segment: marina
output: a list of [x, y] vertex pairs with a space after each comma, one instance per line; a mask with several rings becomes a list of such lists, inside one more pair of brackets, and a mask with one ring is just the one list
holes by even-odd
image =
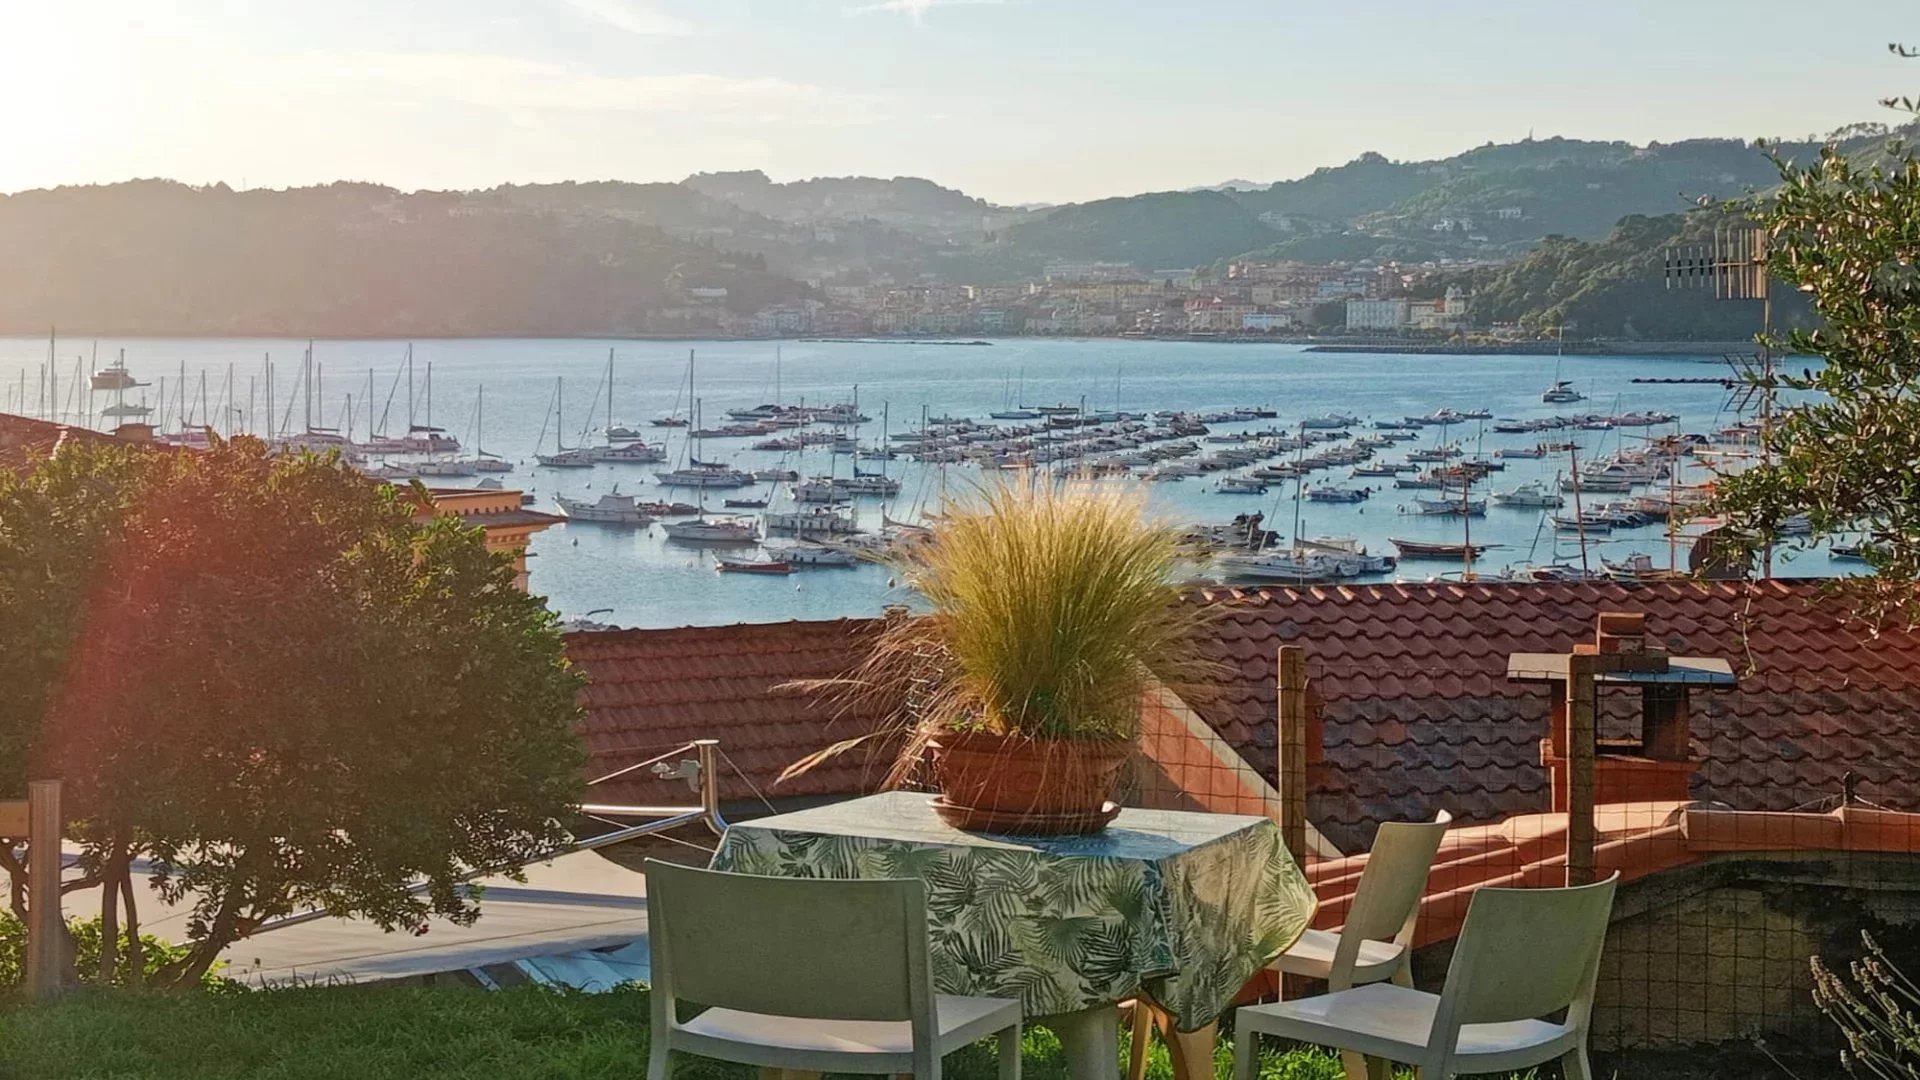
[[[870, 561], [918, 538], [930, 515], [983, 480], [1087, 475], [1141, 483], [1155, 511], [1206, 540], [1194, 544], [1194, 579], [1246, 583], [1417, 580], [1466, 573], [1526, 580], [1576, 573], [1642, 577], [1685, 562], [1693, 527], [1670, 526], [1674, 510], [1700, 498], [1717, 469], [1737, 468], [1750, 452], [1749, 430], [1718, 385], [1666, 382], [1726, 370], [1718, 357], [1314, 356], [1298, 346], [1014, 340], [974, 350], [916, 350], [901, 342], [350, 341], [306, 341], [128, 340], [83, 344], [48, 340], [0, 339], [0, 382], [9, 412], [46, 413], [49, 368], [58, 368], [58, 418], [105, 429], [135, 414], [171, 442], [203, 440], [205, 425], [348, 454], [371, 475], [444, 487], [499, 486], [527, 492], [531, 506], [569, 519], [533, 540], [532, 580], [563, 615], [641, 626], [871, 615], [912, 598], [894, 569]], [[1858, 571], [1859, 560], [1812, 551], [1777, 567], [1786, 575]], [[751, 579], [789, 574], [744, 564], [715, 573], [717, 553], [732, 562], [839, 568], [838, 574], [795, 574], [784, 587]], [[1542, 385], [1578, 392], [1575, 402], [1544, 402]]]

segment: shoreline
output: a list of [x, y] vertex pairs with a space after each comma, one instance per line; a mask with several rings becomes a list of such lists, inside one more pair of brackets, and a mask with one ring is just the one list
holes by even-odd
[[[1275, 345], [1303, 346], [1305, 352], [1323, 354], [1470, 356], [1716, 356], [1753, 352], [1756, 346], [1750, 341], [1641, 341], [1607, 340], [1465, 344], [1400, 340], [1353, 341], [1315, 336], [1135, 335], [1014, 335], [962, 338], [903, 335], [895, 336], [828, 337], [816, 335], [755, 336], [750, 335], [595, 333], [565, 334], [311, 334], [224, 332], [186, 332], [166, 333], [113, 331], [60, 333], [55, 340], [66, 342], [106, 339], [195, 340], [324, 341], [472, 341], [505, 340], [570, 342], [574, 341], [770, 343], [982, 347], [1036, 341], [1160, 344]], [[29, 332], [0, 332], [0, 338], [46, 342], [45, 334]]]

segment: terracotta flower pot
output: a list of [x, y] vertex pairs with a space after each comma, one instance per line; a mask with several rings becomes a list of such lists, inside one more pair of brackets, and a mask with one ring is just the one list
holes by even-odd
[[1093, 832], [1105, 827], [1119, 811], [1110, 801], [1122, 769], [1136, 749], [1131, 741], [1033, 739], [989, 734], [955, 732], [942, 734], [931, 742], [935, 775], [942, 792], [934, 804], [941, 817], [956, 828], [1028, 835], [1055, 835]]

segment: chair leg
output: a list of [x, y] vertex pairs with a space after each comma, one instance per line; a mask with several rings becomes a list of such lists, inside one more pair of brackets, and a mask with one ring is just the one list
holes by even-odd
[[1392, 1063], [1382, 1058], [1369, 1057], [1354, 1051], [1342, 1050], [1341, 1057], [1344, 1073], [1347, 1080], [1392, 1080]]
[[1163, 1014], [1158, 1017], [1170, 1054], [1175, 1080], [1214, 1080], [1213, 1052], [1217, 1042], [1218, 1022], [1210, 1023], [1197, 1032], [1179, 1032], [1170, 1016]]
[[1154, 1027], [1154, 1016], [1153, 1009], [1144, 998], [1136, 998], [1132, 1011], [1129, 1066], [1126, 1080], [1144, 1080], [1148, 1052]]
[[1560, 1063], [1564, 1080], [1591, 1080], [1593, 1074], [1585, 1046], [1581, 1045], [1562, 1057]]
[[647, 1080], [670, 1080], [670, 1057], [669, 1042], [664, 1032], [655, 1032], [650, 1040]]
[[1254, 1080], [1258, 1033], [1241, 1027], [1235, 1034], [1234, 1043], [1233, 1080]]
[[1394, 971], [1390, 981], [1395, 985], [1410, 989], [1414, 988], [1410, 962], [1404, 962]]
[[998, 1080], [1020, 1080], [1022, 1067], [1022, 1031], [1018, 1023], [1000, 1032], [998, 1039]]

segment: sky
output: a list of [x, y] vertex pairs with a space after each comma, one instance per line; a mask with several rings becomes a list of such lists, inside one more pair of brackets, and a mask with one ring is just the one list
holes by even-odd
[[1413, 161], [1534, 134], [1647, 142], [1701, 136], [1802, 136], [1864, 119], [1895, 119], [1875, 104], [1883, 96], [1920, 93], [1920, 61], [1889, 56], [1888, 41], [1920, 42], [1916, 0], [1369, 0], [1180, 0], [257, 0], [0, 0], [0, 191], [155, 176], [238, 187], [282, 187], [351, 178], [413, 189], [574, 180], [674, 181], [696, 171], [761, 169], [778, 181], [825, 175], [920, 175], [999, 203], [1059, 202], [1243, 180], [1287, 179], [1373, 151]]

